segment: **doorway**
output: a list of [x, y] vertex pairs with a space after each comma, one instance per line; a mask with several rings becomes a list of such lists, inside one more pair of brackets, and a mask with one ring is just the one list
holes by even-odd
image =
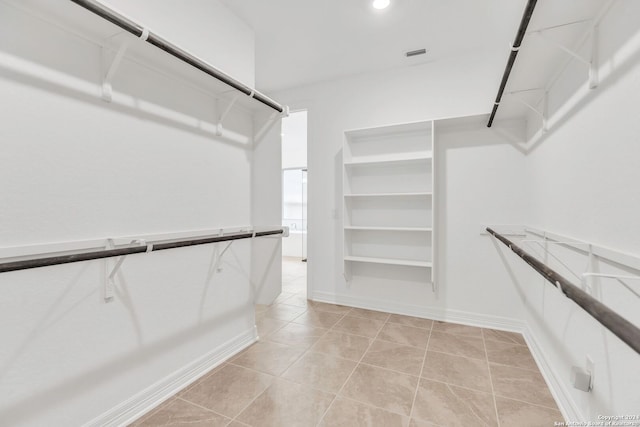
[[307, 254], [308, 232], [307, 198], [308, 194], [307, 177], [307, 111], [298, 111], [290, 113], [289, 117], [282, 119], [282, 190], [283, 198], [282, 211], [283, 225], [289, 227], [290, 231], [289, 237], [283, 240], [282, 248], [283, 262], [283, 293], [303, 294], [306, 300], [307, 282]]

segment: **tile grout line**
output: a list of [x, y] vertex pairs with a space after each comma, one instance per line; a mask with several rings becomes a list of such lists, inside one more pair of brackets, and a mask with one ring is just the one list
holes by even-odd
[[528, 405], [533, 406], [540, 408], [548, 409], [560, 412], [558, 407], [552, 407], [544, 405], [537, 403], [533, 403], [529, 402], [519, 399], [513, 399], [515, 398], [500, 395], [496, 395], [496, 397], [500, 397], [500, 398], [514, 401]]
[[428, 354], [429, 343], [433, 329], [434, 322], [432, 320], [431, 328], [429, 331], [429, 335], [427, 340], [427, 344], [425, 348], [425, 353], [424, 353], [422, 365], [419, 373], [418, 380], [411, 406], [409, 418], [411, 420], [413, 417], [414, 407], [415, 409], [415, 403], [422, 379], [422, 375], [424, 370], [424, 366], [426, 362], [427, 352]]
[[229, 419], [231, 423], [233, 420], [231, 417], [221, 414], [211, 409], [196, 403], [184, 398], [176, 396], [175, 400], [181, 400], [192, 405], [212, 413], [228, 419]]
[[[281, 375], [283, 375], [287, 370], [301, 359], [308, 353], [309, 353], [313, 345], [332, 330], [334, 326], [340, 322], [351, 310], [351, 308], [343, 313], [334, 313], [326, 311], [320, 310], [316, 310], [333, 314], [341, 314], [341, 317], [329, 328], [322, 328], [326, 330], [313, 344], [304, 350], [298, 358], [294, 361], [280, 374], [273, 377], [276, 379], [283, 379]], [[293, 321], [303, 315], [311, 309], [308, 304], [305, 311], [298, 316], [293, 319], [289, 320], [281, 329], [292, 323], [298, 325], [302, 325]], [[333, 397], [331, 402], [325, 411], [319, 419], [318, 424], [321, 423], [324, 417], [327, 412], [331, 407], [337, 396], [337, 393]], [[242, 409], [238, 416], [243, 412], [261, 395], [273, 384], [270, 384], [261, 394], [252, 400], [248, 406]], [[291, 381], [292, 383], [301, 385], [309, 388], [313, 390], [321, 391], [327, 393], [327, 392], [323, 390], [317, 389], [308, 384], [300, 384], [294, 381]], [[303, 325], [311, 328], [315, 328], [315, 326], [307, 325]], [[236, 421], [237, 415], [232, 421]], [[291, 346], [289, 347], [296, 348]]]
[[[335, 401], [339, 397], [341, 397], [341, 393], [346, 385], [349, 381], [357, 369], [360, 365], [363, 359], [373, 344], [373, 343], [382, 330], [387, 321], [391, 314], [388, 314], [387, 318], [383, 324], [381, 325], [374, 338], [372, 338], [367, 348], [363, 353], [359, 360], [355, 365], [351, 372], [335, 395], [334, 399], [325, 412], [324, 412], [316, 426], [320, 425], [324, 419], [324, 418]], [[347, 315], [346, 313], [341, 320]]]
[[420, 379], [424, 379], [424, 380], [437, 383], [455, 387], [458, 388], [477, 393], [492, 395], [491, 391], [482, 390], [471, 388], [467, 386], [463, 386], [456, 384], [447, 382], [442, 380], [434, 379], [426, 377], [420, 377]]
[[[242, 424], [250, 426], [250, 425], [236, 419], [249, 407], [261, 396], [281, 377], [278, 375], [266, 374], [272, 377], [272, 380], [268, 386], [260, 393], [252, 399], [251, 399], [249, 403], [240, 410], [236, 416], [232, 418], [230, 424], [236, 421]], [[246, 369], [265, 375], [266, 373], [250, 368], [235, 364], [230, 361], [227, 363]], [[283, 326], [273, 331], [267, 335], [274, 333], [282, 329], [288, 325], [292, 323], [292, 320], [286, 321], [279, 319], [274, 319], [286, 322]], [[284, 373], [292, 365], [297, 362], [298, 358], [290, 365], [282, 372]], [[306, 352], [305, 350], [301, 355], [302, 357]], [[306, 310], [299, 315], [305, 314]], [[277, 343], [276, 344], [284, 345], [286, 344]], [[292, 346], [288, 346], [288, 347], [296, 348]], [[300, 316], [296, 316], [296, 318]], [[266, 336], [264, 339], [266, 340]]]
[[[336, 400], [338, 396], [339, 390], [338, 393], [335, 393], [330, 403], [317, 421], [316, 426], [319, 426], [322, 422], [324, 418], [333, 405]], [[349, 312], [351, 312], [352, 308], [349, 308], [349, 310], [345, 311], [342, 315], [331, 327], [327, 329], [326, 333], [323, 336], [327, 335], [330, 331], [334, 330], [335, 325], [336, 325], [346, 317]], [[309, 352], [313, 346], [312, 346], [306, 351]], [[354, 368], [354, 371], [357, 366], [357, 362]], [[315, 342], [317, 343], [321, 338]], [[335, 313], [338, 314], [340, 313]]]
[[496, 418], [497, 427], [501, 427], [501, 425], [497, 407], [497, 402], [496, 397], [491, 370], [490, 362], [489, 361], [487, 347], [486, 348], [485, 334], [482, 330], [482, 336], [483, 344], [485, 352], [485, 358], [489, 374], [489, 380], [491, 388], [491, 392], [494, 405], [494, 411]]

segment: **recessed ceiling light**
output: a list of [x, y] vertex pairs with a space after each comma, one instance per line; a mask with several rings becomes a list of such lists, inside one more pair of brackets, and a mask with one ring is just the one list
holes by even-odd
[[390, 0], [374, 0], [373, 3], [373, 7], [376, 9], [383, 9], [387, 8], [390, 4]]

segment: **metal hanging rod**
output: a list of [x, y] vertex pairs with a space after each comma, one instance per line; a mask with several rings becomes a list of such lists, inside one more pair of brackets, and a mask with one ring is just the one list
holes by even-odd
[[570, 282], [565, 278], [519, 247], [511, 241], [490, 228], [486, 228], [488, 232], [503, 243], [508, 247], [548, 281], [558, 288], [563, 294], [573, 301], [614, 334], [638, 353], [640, 354], [640, 329], [599, 301], [581, 289]]
[[199, 245], [228, 241], [275, 235], [288, 235], [283, 228], [255, 232], [243, 232], [191, 238], [186, 239], [166, 240], [133, 245], [127, 245], [119, 248], [98, 250], [93, 249], [87, 251], [70, 254], [36, 257], [14, 261], [0, 262], [0, 273], [42, 267], [63, 264], [142, 253]]
[[515, 40], [511, 48], [511, 50], [498, 92], [494, 104], [487, 126], [487, 127], [491, 127], [500, 103], [508, 80], [522, 42], [537, 2], [537, 0], [528, 0], [527, 4], [525, 8]]
[[209, 64], [197, 57], [172, 44], [154, 33], [147, 31], [144, 27], [117, 13], [109, 8], [94, 0], [69, 0], [74, 3], [97, 15], [139, 38], [143, 38], [148, 43], [155, 46], [182, 61], [221, 81], [231, 87], [281, 113], [285, 110], [280, 104], [254, 89], [247, 86]]

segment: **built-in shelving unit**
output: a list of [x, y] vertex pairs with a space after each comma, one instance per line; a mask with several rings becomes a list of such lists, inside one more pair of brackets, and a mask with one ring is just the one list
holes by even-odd
[[344, 240], [344, 268], [346, 279], [350, 281], [354, 264], [366, 269], [367, 265], [382, 264], [426, 270], [425, 283], [434, 283], [433, 269], [434, 239], [433, 219], [434, 205], [433, 122], [422, 122], [349, 131], [345, 132], [343, 152]]

